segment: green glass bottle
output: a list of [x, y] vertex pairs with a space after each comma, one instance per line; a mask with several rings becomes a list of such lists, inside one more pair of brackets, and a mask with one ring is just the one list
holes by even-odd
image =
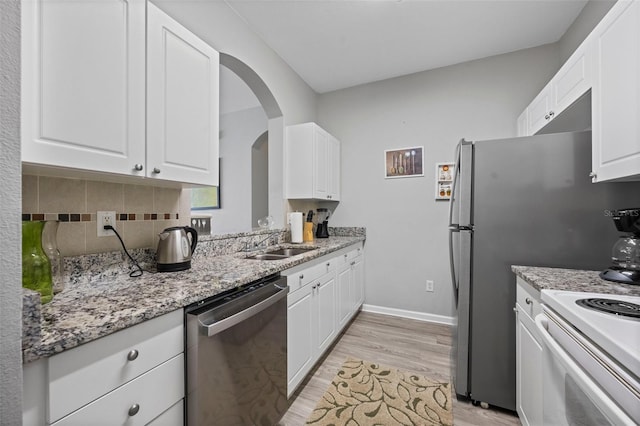
[[45, 225], [45, 221], [22, 221], [22, 284], [24, 288], [30, 289], [41, 293], [41, 302], [44, 304], [50, 302], [53, 296], [53, 286], [50, 263], [42, 248], [42, 233]]

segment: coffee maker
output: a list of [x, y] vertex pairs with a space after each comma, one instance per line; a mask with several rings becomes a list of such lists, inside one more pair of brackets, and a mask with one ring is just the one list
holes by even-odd
[[317, 208], [317, 219], [318, 221], [316, 229], [316, 235], [315, 233], [316, 238], [329, 238], [328, 227], [328, 220], [330, 216], [331, 212], [328, 208]]
[[612, 251], [612, 266], [600, 273], [600, 278], [610, 281], [628, 284], [635, 284], [640, 285], [640, 208], [634, 208], [615, 211], [612, 217], [617, 230], [623, 233], [614, 245]]

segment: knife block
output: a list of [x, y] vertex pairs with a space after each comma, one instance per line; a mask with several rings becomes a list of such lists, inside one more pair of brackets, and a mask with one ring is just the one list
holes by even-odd
[[311, 242], [314, 240], [313, 229], [313, 223], [311, 222], [306, 222], [304, 223], [303, 234], [303, 242]]

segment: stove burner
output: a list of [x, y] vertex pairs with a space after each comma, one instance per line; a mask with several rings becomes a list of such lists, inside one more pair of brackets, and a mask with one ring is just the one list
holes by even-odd
[[633, 318], [640, 319], [640, 305], [634, 303], [612, 299], [593, 298], [581, 299], [575, 301], [577, 305], [602, 312]]

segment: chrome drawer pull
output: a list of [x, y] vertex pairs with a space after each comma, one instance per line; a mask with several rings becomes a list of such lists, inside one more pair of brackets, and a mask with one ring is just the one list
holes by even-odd
[[134, 404], [129, 408], [128, 413], [129, 416], [135, 416], [139, 411], [140, 407], [138, 404]]
[[129, 361], [133, 361], [136, 360], [139, 354], [139, 353], [135, 348], [128, 353], [127, 358]]
[[527, 297], [525, 300], [526, 304], [532, 304], [532, 300], [531, 299]]

